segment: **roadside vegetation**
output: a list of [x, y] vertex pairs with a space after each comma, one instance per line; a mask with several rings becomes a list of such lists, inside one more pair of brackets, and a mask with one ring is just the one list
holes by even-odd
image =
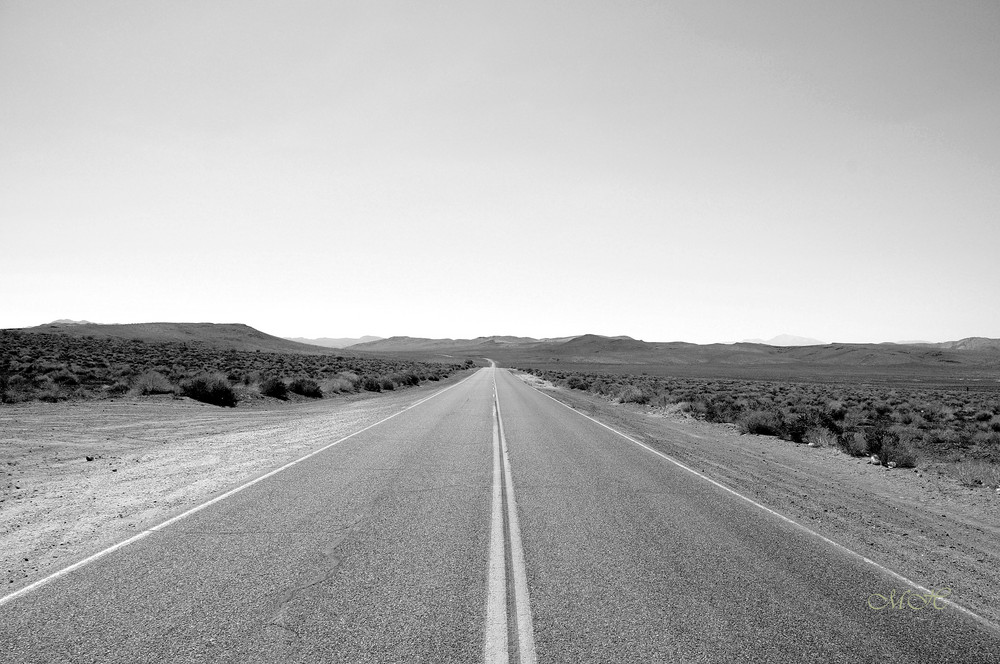
[[704, 421], [735, 424], [740, 432], [779, 437], [797, 443], [837, 448], [853, 456], [876, 457], [881, 465], [908, 468], [915, 467], [921, 459], [961, 463], [959, 478], [965, 486], [1000, 485], [1000, 389], [929, 389], [861, 384], [799, 383], [780, 381], [678, 378], [528, 369], [520, 369], [557, 385], [601, 395], [613, 401], [674, 408]]
[[112, 338], [74, 337], [58, 334], [22, 333], [15, 330], [0, 330], [0, 401], [7, 403], [105, 398], [128, 394], [132, 396], [175, 394], [222, 406], [233, 406], [241, 400], [266, 396], [284, 400], [296, 395], [306, 398], [320, 398], [331, 394], [389, 390], [441, 379], [473, 364], [470, 360], [463, 364], [446, 364], [377, 358], [361, 358], [337, 355], [308, 355], [239, 351], [222, 351], [194, 343], [172, 342], [149, 342]]

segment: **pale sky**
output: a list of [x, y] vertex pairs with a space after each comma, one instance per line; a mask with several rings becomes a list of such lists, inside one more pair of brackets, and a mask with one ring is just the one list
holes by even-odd
[[1000, 335], [1000, 2], [955, 0], [726, 2], [684, 1], [391, 2], [0, 0], [0, 328], [28, 326], [65, 318], [105, 322], [189, 321], [243, 322], [277, 336], [428, 336], [622, 334], [653, 341], [723, 342], [788, 333], [844, 343]]

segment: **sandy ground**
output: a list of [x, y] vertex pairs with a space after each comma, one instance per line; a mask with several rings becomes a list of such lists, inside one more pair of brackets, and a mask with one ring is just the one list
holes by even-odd
[[[518, 374], [525, 381], [585, 413], [664, 452], [675, 459], [824, 536], [930, 589], [951, 588], [953, 600], [996, 624], [1000, 624], [1000, 498], [991, 488], [967, 489], [931, 466], [890, 470], [847, 455], [833, 448], [813, 448], [770, 437], [738, 434], [734, 426], [697, 421], [671, 409], [612, 403], [599, 397], [574, 390], [554, 389], [535, 377]], [[900, 581], [871, 592], [885, 594], [895, 587], [901, 592], [907, 587]]]
[[4, 595], [192, 507], [224, 491], [390, 415], [467, 375], [465, 371], [449, 379], [380, 395], [370, 393], [295, 403], [262, 400], [233, 410], [169, 396], [109, 401], [0, 405], [0, 595]]

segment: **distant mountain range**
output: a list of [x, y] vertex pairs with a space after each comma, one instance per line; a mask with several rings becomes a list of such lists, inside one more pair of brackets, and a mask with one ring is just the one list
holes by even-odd
[[782, 346], [786, 347], [793, 346], [802, 346], [825, 345], [825, 342], [815, 339], [785, 334], [781, 334], [768, 340], [754, 339], [745, 340], [741, 343], [756, 343], [774, 346]]
[[778, 346], [760, 343], [696, 344], [681, 342], [646, 342], [625, 336], [611, 337], [587, 334], [581, 336], [546, 339], [495, 336], [470, 339], [438, 339], [395, 337], [351, 346], [353, 352], [397, 354], [414, 359], [427, 360], [447, 358], [491, 358], [506, 366], [533, 366], [577, 370], [641, 372], [648, 371], [678, 375], [791, 378], [809, 376], [828, 378], [906, 376], [914, 379], [950, 377], [959, 380], [967, 378], [1000, 380], [1000, 340], [976, 337], [950, 342], [917, 345], [836, 343], [801, 346]]
[[383, 339], [382, 337], [366, 335], [359, 338], [329, 338], [325, 337], [319, 338], [287, 338], [288, 340], [300, 343], [308, 344], [331, 348], [345, 348], [356, 344], [377, 341]]
[[925, 377], [1000, 381], [1000, 339], [977, 337], [938, 343], [918, 343], [771, 345], [790, 340], [779, 336], [767, 343], [699, 344], [680, 342], [648, 342], [625, 336], [584, 335], [541, 339], [513, 336], [487, 336], [470, 339], [437, 339], [400, 336], [360, 341], [345, 347], [315, 345], [319, 342], [341, 343], [355, 339], [318, 339], [307, 343], [276, 337], [242, 324], [184, 323], [158, 323], [102, 325], [83, 321], [55, 322], [19, 331], [31, 333], [54, 333], [75, 336], [114, 337], [147, 341], [179, 341], [202, 344], [211, 348], [283, 353], [328, 354], [334, 351], [343, 355], [383, 354], [430, 361], [491, 358], [506, 366], [589, 366], [596, 370], [637, 372], [654, 371], [662, 374], [743, 377], [773, 377], [794, 378], [807, 376], [850, 377], [908, 376], [918, 381]]
[[504, 336], [496, 336], [478, 337], [474, 339], [453, 339], [449, 338], [441, 339], [419, 338], [404, 336], [394, 336], [364, 343], [355, 344], [352, 349], [361, 351], [372, 352], [382, 351], [397, 352], [428, 351], [446, 349], [454, 351], [464, 349], [477, 349], [493, 347], [524, 347], [544, 343], [555, 343], [568, 341], [576, 337], [571, 337], [540, 339], [528, 337]]
[[684, 342], [648, 342], [625, 336], [612, 337], [590, 334], [577, 336], [539, 339], [528, 337], [502, 336], [488, 336], [471, 339], [437, 339], [396, 336], [353, 345], [352, 350], [367, 352], [487, 352], [492, 349], [499, 350], [545, 351], [560, 355], [571, 353], [581, 355], [603, 353], [648, 355], [669, 352], [673, 354], [683, 350], [686, 356], [708, 353], [718, 357], [733, 357], [746, 355], [776, 357], [780, 356], [813, 357], [835, 355], [841, 358], [844, 352], [856, 352], [862, 349], [885, 358], [918, 352], [939, 351], [1000, 352], [1000, 339], [973, 337], [949, 342], [901, 344], [897, 343], [865, 344], [838, 343], [826, 344], [817, 340], [782, 335], [767, 341], [748, 341], [731, 344], [696, 344]]
[[67, 319], [60, 319], [52, 322], [50, 325], [93, 325], [98, 324], [89, 321], [83, 320], [78, 321]]

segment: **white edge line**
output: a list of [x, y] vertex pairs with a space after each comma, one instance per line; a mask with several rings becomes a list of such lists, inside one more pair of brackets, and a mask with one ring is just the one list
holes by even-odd
[[507, 512], [511, 549], [511, 566], [514, 583], [515, 607], [517, 615], [518, 653], [521, 664], [535, 664], [537, 657], [533, 634], [533, 624], [526, 575], [525, 563], [516, 505], [511, 471], [496, 381], [495, 367], [493, 377], [496, 415], [499, 428], [499, 437], [502, 450], [505, 475], [505, 486], [507, 493]]
[[134, 543], [177, 522], [250, 487], [367, 430], [379, 425], [465, 382], [479, 372], [475, 372], [455, 384], [441, 389], [389, 416], [324, 446], [269, 472], [215, 497], [165, 521], [149, 528], [127, 539], [113, 545], [0, 598], [0, 606], [4, 605], [111, 553]]
[[488, 664], [507, 664], [509, 660], [508, 627], [507, 618], [505, 548], [504, 544], [499, 430], [496, 417], [496, 402], [493, 406], [492, 441], [492, 494], [486, 617], [486, 630], [484, 642], [484, 661]]
[[[684, 470], [700, 478], [778, 518], [810, 534], [832, 546], [862, 561], [924, 593], [931, 593], [929, 589], [843, 545], [772, 509], [693, 469], [664, 453], [641, 442], [580, 411], [533, 386], [529, 386], [537, 392], [577, 414], [590, 420], [642, 448], [666, 460]], [[1000, 626], [959, 604], [946, 598], [939, 598], [940, 601], [969, 616], [992, 630], [1000, 632]]]

